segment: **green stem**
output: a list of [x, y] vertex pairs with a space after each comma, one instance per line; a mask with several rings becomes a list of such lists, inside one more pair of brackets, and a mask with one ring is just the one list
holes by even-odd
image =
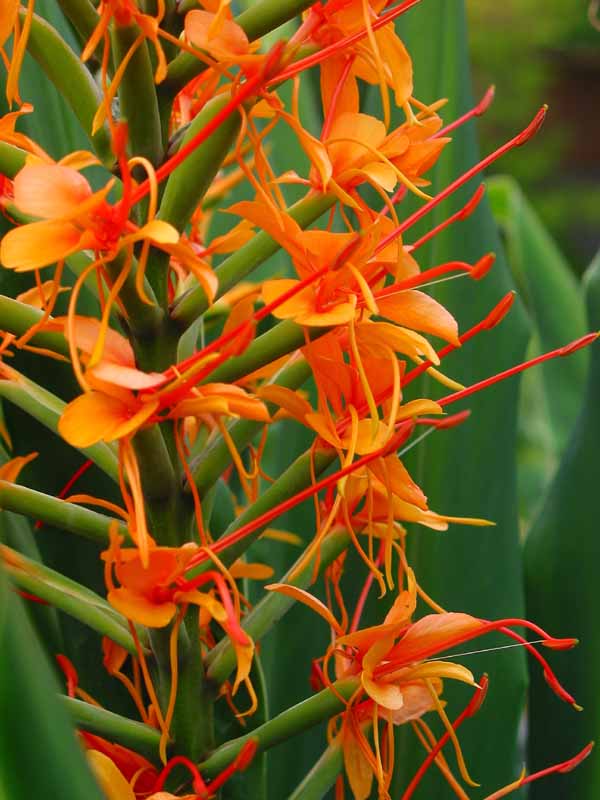
[[160, 738], [160, 734], [156, 729], [137, 721], [129, 719], [97, 706], [69, 697], [61, 696], [61, 702], [75, 725], [79, 728], [99, 735], [132, 749], [157, 761]]
[[[151, 60], [145, 38], [137, 47], [128, 64], [119, 87], [119, 93], [121, 116], [128, 121], [129, 150], [132, 155], [145, 157], [155, 166], [159, 165], [163, 156], [162, 136], [157, 98]], [[141, 33], [138, 26], [133, 24], [125, 26], [116, 25], [112, 31], [113, 53], [115, 68], [119, 65]]]
[[129, 540], [129, 534], [126, 526], [120, 521], [97, 512], [65, 501], [36, 490], [0, 480], [0, 508], [18, 513], [43, 522], [60, 530], [72, 532], [103, 546], [108, 545], [110, 525], [117, 522], [117, 532]]
[[[260, 640], [287, 612], [295, 602], [291, 597], [274, 592], [270, 592], [265, 595], [243, 621], [242, 627], [254, 641]], [[229, 638], [222, 640], [211, 650], [206, 659], [207, 668], [207, 677], [218, 685], [222, 684], [229, 676], [235, 667], [236, 663], [235, 651]], [[347, 547], [350, 541], [349, 534], [344, 530], [338, 530], [327, 536], [320, 549], [318, 560], [319, 571], [325, 570]], [[313, 580], [316, 557], [309, 561], [297, 575], [293, 574], [303, 559], [302, 555], [281, 580], [281, 582], [304, 588], [308, 587]]]
[[[317, 451], [313, 458], [313, 471], [311, 471], [311, 457], [310, 450], [299, 456], [275, 482], [227, 528], [220, 540], [234, 533], [244, 526], [293, 497], [311, 484], [313, 474], [318, 475], [330, 466], [337, 456], [336, 452], [332, 449]], [[235, 562], [260, 536], [262, 532], [268, 525], [270, 521], [261, 525], [238, 541], [228, 547], [219, 554], [221, 561], [228, 566]], [[189, 571], [189, 577], [194, 577], [213, 568], [213, 563], [209, 559], [195, 569]], [[276, 519], [276, 515], [271, 518]]]
[[[236, 252], [224, 260], [215, 271], [219, 281], [217, 297], [221, 296], [281, 248], [278, 243], [263, 231], [257, 234]], [[187, 328], [210, 306], [203, 288], [198, 286], [189, 291], [175, 302], [171, 315], [174, 322], [182, 328]], [[336, 199], [333, 194], [307, 196], [286, 210], [301, 228], [305, 228], [313, 222], [334, 205]]]
[[[43, 312], [31, 306], [0, 294], [0, 329], [21, 336], [31, 329], [43, 317]], [[50, 332], [41, 330], [30, 339], [30, 344], [39, 347], [45, 348], [54, 352], [69, 357], [69, 352], [68, 344], [63, 334], [58, 332]]]
[[241, 356], [234, 357], [229, 359], [214, 370], [203, 382], [208, 383], [219, 382], [232, 383], [279, 358], [289, 354], [302, 347], [307, 343], [307, 339], [314, 340], [329, 332], [330, 328], [304, 328], [289, 320], [284, 320], [254, 340]]
[[[0, 380], [0, 396], [6, 399], [23, 410], [58, 436], [58, 422], [66, 406], [62, 400], [23, 376], [19, 376], [19, 381]], [[118, 463], [115, 453], [107, 444], [100, 442], [89, 447], [83, 448], [77, 448], [86, 458], [90, 459], [112, 479], [118, 483]]]
[[[183, 232], [190, 220], [195, 209], [211, 184], [239, 131], [241, 120], [239, 113], [235, 112], [222, 122], [212, 135], [186, 157], [184, 161], [168, 178], [157, 216]], [[147, 265], [147, 275], [162, 306], [166, 308], [168, 301], [167, 283], [168, 275], [169, 255], [154, 247], [150, 252]], [[202, 131], [229, 101], [226, 95], [211, 100], [194, 119], [181, 143], [183, 147]]]
[[[8, 547], [4, 546], [0, 551], [4, 567], [17, 586], [43, 600], [86, 625], [100, 634], [108, 637], [132, 654], [137, 655], [135, 642], [128, 628], [126, 619], [116, 611], [101, 597], [86, 587], [39, 563], [32, 560]], [[145, 630], [141, 628], [138, 632], [141, 641], [146, 641]]]
[[188, 645], [179, 663], [179, 677], [177, 697], [171, 730], [174, 740], [174, 751], [197, 762], [207, 754], [214, 746], [214, 695], [206, 685], [203, 661], [202, 663], [197, 608], [187, 612], [184, 624], [187, 635]]
[[[195, 484], [199, 490], [201, 497], [205, 495], [223, 473], [231, 461], [229, 448], [222, 435], [218, 433], [203, 450], [201, 455], [191, 466]], [[310, 368], [306, 361], [301, 360], [283, 369], [273, 384], [295, 390], [302, 386], [311, 374]], [[228, 432], [239, 452], [243, 451], [261, 429], [264, 423], [243, 419], [236, 422], [229, 427]], [[273, 414], [276, 409], [275, 404], [267, 403], [268, 412]], [[186, 487], [189, 492], [189, 487], [186, 483]]]
[[302, 781], [289, 796], [287, 800], [321, 800], [336, 782], [338, 776], [344, 768], [343, 750], [337, 737], [326, 749]]
[[78, 33], [84, 43], [88, 40], [98, 24], [100, 18], [92, 3], [87, 0], [58, 0], [60, 6], [63, 12]]
[[[55, 29], [42, 17], [34, 15], [27, 44], [28, 50], [73, 111], [92, 142], [97, 155], [104, 164], [110, 168], [114, 162], [109, 130], [106, 123], [92, 136], [92, 124], [94, 116], [102, 101], [102, 95], [90, 72]], [[26, 12], [22, 10], [20, 18], [24, 18]]]
[[134, 447], [140, 472], [145, 501], [150, 515], [152, 534], [160, 545], [177, 546], [181, 540], [181, 536], [175, 529], [174, 505], [176, 501], [177, 486], [173, 467], [161, 430], [157, 424], [138, 431], [133, 440]]
[[359, 686], [358, 677], [334, 682], [331, 689], [326, 689], [288, 709], [246, 735], [230, 741], [215, 750], [210, 757], [199, 765], [201, 773], [210, 778], [216, 775], [232, 762], [246, 743], [252, 739], [257, 742], [259, 752], [266, 750], [328, 719], [344, 710], [345, 700], [349, 700]]

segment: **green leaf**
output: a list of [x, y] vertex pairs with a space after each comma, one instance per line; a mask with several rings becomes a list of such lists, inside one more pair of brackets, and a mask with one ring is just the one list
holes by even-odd
[[[578, 338], [586, 332], [584, 301], [576, 280], [569, 266], [515, 181], [502, 175], [488, 182], [488, 192], [493, 212], [504, 236], [508, 262], [521, 297], [538, 334], [540, 351], [549, 351]], [[540, 370], [558, 451], [565, 444], [581, 404], [581, 396], [587, 370], [588, 350], [578, 350], [566, 360], [546, 362]]]
[[[523, 615], [522, 573], [516, 512], [515, 459], [518, 381], [513, 379], [451, 408], [456, 411], [469, 407], [473, 416], [459, 428], [436, 433], [417, 446], [406, 463], [412, 475], [429, 497], [430, 507], [442, 513], [483, 517], [494, 520], [498, 527], [485, 529], [453, 525], [444, 535], [412, 526], [408, 538], [408, 559], [424, 589], [448, 610], [467, 612], [485, 618]], [[518, 777], [517, 739], [527, 678], [523, 653], [517, 649], [460, 659], [477, 675], [490, 673], [490, 690], [485, 705], [459, 736], [466, 758], [482, 788], [469, 793], [477, 798]], [[413, 58], [416, 79], [415, 96], [428, 104], [443, 96], [450, 98], [442, 113], [446, 122], [455, 119], [472, 106], [463, 2], [443, 0], [436, 4], [421, 4], [401, 20], [400, 31]], [[481, 282], [460, 279], [433, 287], [435, 296], [459, 320], [461, 331], [483, 318], [512, 286], [488, 204], [484, 201], [467, 221], [457, 223], [415, 254], [422, 267], [459, 258], [473, 262], [492, 249], [499, 257], [490, 274]], [[528, 335], [522, 308], [518, 303], [504, 323], [475, 339], [443, 363], [443, 369], [466, 386], [521, 361]], [[434, 194], [479, 160], [474, 123], [455, 131], [432, 176]], [[408, 727], [398, 729], [397, 773], [390, 791], [398, 797], [426, 755]], [[473, 181], [424, 220], [419, 232], [430, 229], [464, 204], [475, 188]], [[436, 770], [429, 770], [420, 790], [426, 797], [446, 797], [450, 789]], [[445, 687], [449, 716], [455, 717], [466, 700], [458, 687]], [[418, 236], [416, 229], [404, 238], [409, 243]], [[524, 110], [524, 126], [534, 114]], [[433, 389], [429, 380], [425, 391]]]
[[58, 687], [47, 660], [18, 597], [10, 589], [5, 575], [0, 571], [0, 726], [2, 745], [2, 757], [0, 761], [0, 795], [11, 800], [29, 800], [34, 797], [55, 797], [64, 800], [102, 800], [103, 796], [95, 782], [86, 764], [84, 756], [57, 696]]
[[[597, 571], [600, 555], [596, 508], [600, 462], [598, 443], [600, 439], [600, 348], [597, 343], [590, 349], [590, 369], [583, 406], [557, 474], [526, 542], [527, 614], [555, 636], [575, 636], [581, 641], [578, 647], [553, 659], [560, 680], [585, 710], [580, 714], [551, 695], [541, 673], [532, 673], [529, 701], [529, 768], [534, 771], [570, 757], [589, 741], [600, 737], [600, 701], [597, 676], [600, 669], [600, 643], [597, 627], [597, 610], [600, 606], [600, 587]], [[571, 800], [594, 800], [600, 792], [600, 761], [593, 756], [577, 770], [554, 778], [552, 782], [532, 784], [529, 797], [533, 800], [556, 800], [567, 797]], [[600, 257], [596, 257], [585, 277], [589, 325], [592, 330], [600, 328]]]

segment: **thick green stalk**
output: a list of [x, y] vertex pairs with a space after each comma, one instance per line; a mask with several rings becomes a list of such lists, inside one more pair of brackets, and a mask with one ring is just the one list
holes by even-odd
[[[291, 597], [271, 591], [265, 595], [243, 621], [242, 627], [255, 642], [261, 639], [287, 612], [295, 602]], [[230, 639], [226, 637], [211, 650], [206, 659], [207, 669], [207, 678], [220, 685], [227, 679], [235, 667], [236, 661], [235, 652]], [[321, 571], [331, 564], [346, 548], [351, 540], [346, 530], [338, 530], [327, 536], [320, 549], [318, 566]], [[303, 559], [302, 555], [281, 580], [281, 582], [303, 588], [309, 587], [313, 579], [316, 558], [311, 559], [297, 575], [293, 574]]]
[[[96, 133], [92, 135], [92, 124], [94, 116], [102, 101], [102, 95], [90, 72], [55, 29], [41, 17], [34, 15], [27, 45], [29, 51], [61, 95], [72, 109], [93, 144], [96, 153], [101, 161], [109, 168], [114, 162], [114, 155], [111, 148], [111, 141], [108, 127], [105, 123]], [[22, 10], [21, 18], [26, 14]]]
[[[66, 406], [64, 402], [40, 386], [20, 375], [19, 381], [7, 380], [0, 380], [0, 396], [10, 401], [59, 436], [58, 429], [58, 422]], [[118, 465], [116, 456], [113, 450], [106, 444], [100, 442], [89, 447], [83, 448], [77, 448], [85, 457], [90, 459], [111, 478], [116, 482], [118, 481]]]
[[[173, 225], [181, 232], [185, 229], [193, 213], [211, 184], [235, 140], [240, 128], [241, 120], [240, 114], [236, 111], [220, 124], [216, 131], [186, 157], [184, 162], [174, 170], [167, 180], [158, 215], [159, 218]], [[207, 126], [229, 101], [228, 96], [221, 96], [209, 101], [191, 123], [181, 143], [181, 147], [185, 146]]]
[[[151, 60], [145, 38], [137, 47], [127, 66], [119, 88], [120, 109], [122, 118], [128, 120], [129, 148], [132, 155], [146, 157], [155, 167], [161, 162], [163, 155], [162, 137], [157, 98]], [[113, 54], [115, 66], [121, 63], [141, 33], [138, 26], [133, 24], [126, 26], [115, 25], [112, 32]]]
[[59, 529], [77, 534], [102, 546], [108, 545], [110, 525], [116, 523], [118, 533], [129, 539], [127, 527], [119, 520], [32, 489], [5, 481], [0, 480], [0, 508], [18, 513], [43, 522]]
[[[212, 439], [195, 462], [191, 464], [191, 468], [195, 483], [202, 497], [214, 485], [231, 461], [230, 449], [220, 433]], [[304, 384], [310, 375], [310, 368], [306, 361], [300, 360], [283, 369], [273, 384], [295, 390]], [[264, 423], [243, 419], [236, 422], [229, 427], [228, 432], [239, 452], [243, 451], [261, 429]], [[274, 413], [277, 407], [271, 403], [266, 403], [270, 414]], [[186, 483], [186, 487], [189, 492], [189, 487]]]
[[61, 696], [61, 702], [76, 727], [99, 735], [130, 748], [157, 761], [160, 734], [156, 729], [137, 721], [126, 718], [100, 707], [69, 697]]
[[[260, 0], [251, 8], [239, 15], [235, 20], [244, 30], [250, 41], [254, 41], [292, 19], [313, 4], [315, 0]], [[188, 53], [182, 51], [169, 65], [167, 77], [160, 90], [169, 97], [173, 97], [193, 78], [200, 74], [206, 69], [206, 65]]]
[[69, 20], [83, 41], [87, 41], [95, 29], [99, 21], [99, 16], [92, 3], [87, 0], [58, 0], [60, 6], [64, 14]]
[[[20, 336], [30, 330], [43, 317], [43, 312], [31, 306], [0, 294], [0, 329]], [[30, 339], [30, 344], [39, 347], [45, 348], [65, 356], [69, 355], [68, 343], [62, 333], [45, 331], [41, 330]]]
[[[41, 564], [5, 546], [0, 551], [0, 555], [4, 567], [14, 583], [21, 589], [36, 596], [122, 646], [133, 655], [137, 654], [135, 643], [127, 624], [126, 619], [116, 611], [101, 597], [86, 587]], [[145, 641], [144, 630], [139, 630], [140, 640]]]
[[191, 609], [187, 614], [184, 624], [187, 635], [187, 647], [183, 655], [179, 652], [179, 676], [177, 697], [171, 730], [174, 741], [173, 749], [178, 754], [182, 754], [197, 762], [203, 758], [214, 746], [214, 696], [207, 686], [202, 662], [197, 609]]
[[[234, 142], [240, 128], [241, 118], [237, 110], [221, 123], [212, 135], [186, 157], [184, 161], [168, 178], [157, 216], [183, 232], [189, 222], [194, 211], [212, 182], [229, 150]], [[169, 255], [154, 247], [150, 252], [147, 267], [147, 275], [163, 308], [167, 305], [167, 287]], [[211, 100], [194, 119], [180, 145], [184, 146], [189, 142], [203, 129], [228, 102], [228, 97], [222, 96]]]
[[150, 515], [152, 535], [160, 545], [176, 546], [182, 542], [181, 532], [176, 530], [176, 519], [175, 506], [178, 487], [173, 466], [161, 430], [157, 424], [138, 431], [133, 440], [134, 447], [140, 472], [145, 501]]
[[343, 711], [345, 707], [344, 700], [349, 700], [359, 686], [359, 678], [352, 678], [334, 682], [331, 689], [326, 689], [288, 709], [246, 735], [226, 743], [213, 752], [210, 757], [199, 765], [202, 774], [212, 778], [230, 764], [248, 741], [253, 740], [257, 742], [259, 753], [301, 733]]
[[289, 320], [284, 320], [254, 340], [242, 355], [229, 359], [218, 367], [205, 379], [204, 383], [221, 382], [231, 383], [282, 357], [291, 353], [305, 345], [308, 337], [311, 341], [327, 333], [330, 328], [304, 328]]
[[294, 791], [289, 795], [288, 800], [321, 800], [335, 783], [338, 776], [344, 768], [343, 750], [337, 737], [325, 750], [321, 756]]
[[[224, 260], [215, 271], [219, 281], [217, 297], [221, 296], [280, 249], [280, 245], [264, 231], [257, 234], [237, 251]], [[202, 287], [198, 286], [184, 294], [175, 302], [171, 316], [175, 323], [185, 329], [200, 316], [210, 305]], [[290, 207], [287, 212], [302, 228], [306, 228], [334, 205], [336, 199], [333, 194], [307, 196]]]
[[[220, 538], [224, 538], [234, 533], [244, 526], [297, 494], [310, 485], [312, 481], [310, 452], [306, 452], [295, 460], [281, 476], [251, 505], [229, 526]], [[240, 540], [229, 546], [219, 554], [221, 561], [229, 566], [237, 560], [263, 532], [270, 522], [266, 522]], [[332, 449], [316, 451], [313, 460], [313, 468], [315, 476], [321, 474], [336, 459], [336, 452]], [[200, 574], [212, 568], [212, 562], [209, 560], [190, 572], [190, 577]]]

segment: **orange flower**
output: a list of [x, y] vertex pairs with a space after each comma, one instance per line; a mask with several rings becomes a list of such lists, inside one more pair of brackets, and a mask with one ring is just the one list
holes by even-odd
[[[407, 104], [411, 97], [413, 89], [413, 74], [411, 58], [395, 32], [393, 25], [388, 25], [337, 54], [333, 54], [322, 63], [320, 74], [322, 100], [325, 114], [329, 112], [334, 97], [336, 97], [336, 108], [338, 112], [359, 110], [358, 78], [370, 84], [378, 84], [389, 87], [394, 91], [395, 104], [401, 107]], [[316, 4], [304, 15], [304, 23], [292, 40], [294, 44], [314, 43], [319, 49], [332, 45], [350, 35], [369, 27], [386, 4], [384, 0], [327, 0], [326, 4]], [[350, 70], [346, 65], [352, 59]]]
[[[124, 217], [118, 208], [107, 203], [106, 198], [114, 183], [113, 179], [102, 189], [94, 193], [85, 177], [73, 167], [57, 164], [32, 164], [24, 167], [16, 176], [14, 182], [14, 204], [21, 213], [43, 219], [38, 222], [28, 223], [8, 232], [0, 243], [0, 260], [5, 267], [21, 271], [37, 269], [61, 260], [76, 252], [87, 249], [112, 255], [126, 245], [146, 238], [156, 244], [177, 244], [179, 237], [177, 231], [165, 222], [152, 220], [141, 228], [137, 228]], [[123, 237], [124, 230], [131, 231]]]
[[[238, 664], [237, 674], [233, 689], [234, 695], [241, 682], [248, 679], [254, 651], [254, 645], [250, 637], [242, 630], [226, 583], [222, 575], [214, 570], [203, 574], [197, 578], [187, 581], [183, 575], [191, 560], [202, 549], [193, 543], [188, 543], [179, 548], [153, 547], [149, 552], [148, 560], [145, 564], [138, 549], [120, 549], [120, 542], [116, 541], [111, 548], [101, 555], [107, 566], [108, 602], [129, 619], [152, 628], [162, 628], [169, 624], [175, 616], [180, 605], [193, 604], [206, 611], [209, 620], [215, 620], [229, 636], [236, 652]], [[200, 592], [197, 587], [211, 582], [215, 584], [222, 600], [217, 600], [211, 592]], [[112, 576], [112, 569], [120, 585], [115, 587]]]
[[[244, 30], [232, 19], [228, 3], [218, 3], [219, 7], [216, 13], [211, 10], [192, 10], [185, 17], [185, 33], [188, 40], [196, 47], [205, 51], [216, 60], [223, 63], [238, 64], [256, 63], [264, 59], [264, 56], [253, 54], [261, 44], [256, 42], [251, 45]], [[205, 1], [201, 3], [205, 8], [218, 5]]]

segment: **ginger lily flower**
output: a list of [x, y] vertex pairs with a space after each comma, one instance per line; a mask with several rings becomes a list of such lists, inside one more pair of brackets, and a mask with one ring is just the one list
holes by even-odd
[[96, 193], [82, 174], [71, 167], [59, 164], [31, 164], [24, 167], [14, 178], [14, 205], [24, 214], [41, 218], [41, 221], [26, 224], [7, 232], [0, 244], [0, 261], [6, 268], [24, 271], [45, 267], [84, 249], [113, 256], [125, 246], [145, 238], [156, 244], [175, 245], [179, 239], [179, 234], [172, 226], [159, 220], [152, 220], [141, 228], [130, 223], [120, 207], [109, 205], [106, 199], [114, 184], [114, 179]]

